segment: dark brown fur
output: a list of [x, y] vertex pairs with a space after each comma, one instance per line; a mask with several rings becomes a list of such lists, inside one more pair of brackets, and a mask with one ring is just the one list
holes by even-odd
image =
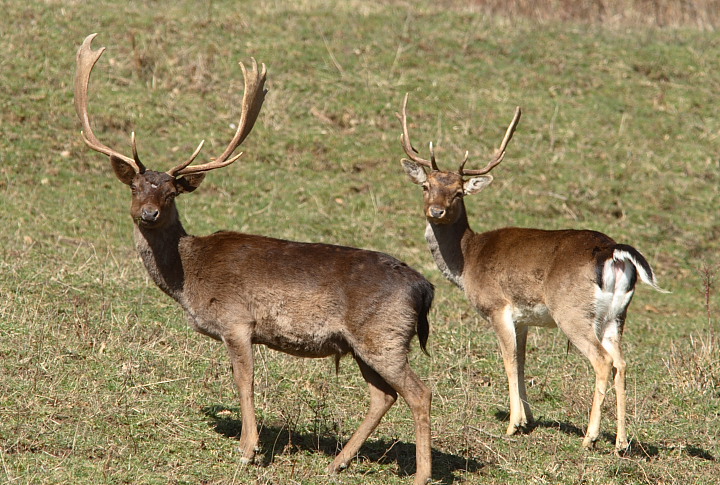
[[[136, 247], [150, 275], [159, 287], [181, 304], [195, 330], [225, 343], [228, 348], [241, 398], [243, 424], [240, 442], [245, 462], [253, 459], [258, 442], [252, 395], [253, 357], [251, 344], [259, 344], [300, 357], [338, 357], [349, 353], [354, 357], [370, 387], [371, 397], [370, 410], [365, 420], [328, 469], [333, 473], [344, 468], [400, 393], [411, 407], [416, 423], [418, 470], [415, 483], [425, 483], [430, 477], [430, 391], [408, 366], [407, 356], [413, 336], [417, 333], [424, 351], [429, 331], [427, 316], [433, 297], [433, 287], [424, 277], [401, 261], [383, 253], [341, 246], [295, 242], [253, 235], [224, 231], [201, 237], [187, 235], [180, 221], [174, 199], [177, 194], [194, 190], [202, 180], [177, 179], [166, 174], [149, 171], [137, 174], [115, 166], [115, 174], [133, 189], [131, 215], [135, 223]], [[124, 164], [123, 160], [113, 159], [113, 165]]]

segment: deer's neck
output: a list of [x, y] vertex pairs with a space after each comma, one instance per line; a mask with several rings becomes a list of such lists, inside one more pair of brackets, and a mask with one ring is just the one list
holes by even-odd
[[453, 224], [436, 224], [428, 221], [426, 229], [425, 236], [434, 259], [438, 267], [448, 279], [464, 290], [463, 273], [465, 262], [463, 250], [464, 243], [471, 237], [473, 233], [469, 226], [464, 206], [462, 206], [460, 216]]
[[148, 229], [135, 225], [134, 236], [136, 248], [150, 276], [160, 289], [180, 303], [185, 279], [183, 264], [180, 253], [180, 245], [181, 239], [188, 236], [178, 218], [175, 222], [165, 227], [157, 229]]

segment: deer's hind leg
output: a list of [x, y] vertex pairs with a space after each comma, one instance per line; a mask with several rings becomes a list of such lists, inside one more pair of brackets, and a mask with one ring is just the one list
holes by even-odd
[[623, 452], [629, 445], [627, 437], [626, 422], [626, 364], [621, 345], [622, 330], [625, 317], [624, 313], [619, 317], [608, 325], [603, 336], [602, 345], [605, 350], [610, 354], [615, 374], [614, 379], [614, 385], [616, 398], [617, 414], [617, 428], [615, 446], [617, 453]]
[[595, 388], [590, 415], [585, 437], [583, 441], [583, 447], [592, 448], [599, 437], [601, 420], [601, 408], [607, 393], [610, 374], [613, 366], [613, 358], [596, 335], [595, 330], [595, 321], [580, 310], [573, 310], [556, 319], [559, 327], [564, 332], [571, 342], [590, 362], [595, 372]]
[[359, 358], [355, 357], [363, 376], [369, 387], [370, 397], [370, 407], [364, 420], [328, 468], [328, 473], [335, 473], [347, 467], [348, 462], [356, 455], [362, 445], [376, 428], [382, 418], [395, 402], [397, 398], [397, 392], [375, 371]]
[[423, 485], [431, 480], [431, 433], [430, 418], [432, 395], [430, 390], [411, 369], [406, 357], [398, 368], [390, 367], [379, 371], [384, 380], [390, 384], [403, 398], [411, 409], [415, 425], [416, 449], [416, 464], [415, 485]]
[[431, 392], [411, 369], [407, 361], [407, 356], [403, 354], [396, 359], [389, 358], [385, 355], [372, 365], [367, 363], [361, 357], [355, 356], [363, 376], [369, 385], [371, 399], [370, 408], [364, 420], [337, 457], [328, 468], [329, 473], [337, 472], [347, 466], [348, 461], [354, 457], [361, 446], [378, 425], [381, 419], [396, 400], [399, 393], [408, 404], [414, 417], [416, 442], [416, 471], [414, 484], [418, 485], [425, 484], [431, 479], [431, 445], [430, 424]]

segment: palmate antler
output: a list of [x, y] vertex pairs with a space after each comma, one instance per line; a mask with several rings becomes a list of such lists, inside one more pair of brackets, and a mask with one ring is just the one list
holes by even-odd
[[[466, 150], [464, 158], [458, 170], [459, 175], [480, 175], [488, 173], [503, 160], [507, 146], [513, 135], [519, 122], [522, 110], [517, 106], [514, 117], [507, 129], [503, 140], [494, 157], [494, 159], [483, 168], [474, 170], [465, 170], [464, 166], [468, 159], [469, 152]], [[427, 160], [418, 156], [418, 152], [412, 145], [410, 141], [408, 132], [406, 108], [409, 94], [406, 94], [402, 106], [402, 113], [397, 115], [401, 122], [403, 132], [401, 136], [401, 143], [405, 152], [409, 159], [417, 163], [435, 171], [439, 171], [435, 158], [432, 142], [430, 144], [431, 159]]]
[[[174, 177], [190, 174], [205, 172], [226, 166], [236, 161], [242, 154], [229, 158], [251, 131], [262, 107], [267, 91], [264, 87], [266, 72], [265, 64], [261, 65], [260, 72], [254, 57], [252, 63], [252, 70], [249, 75], [244, 65], [240, 63], [245, 82], [245, 87], [242, 104], [242, 114], [236, 133], [228, 146], [220, 156], [212, 161], [204, 164], [191, 166], [204, 144], [203, 139], [188, 160], [170, 169], [167, 173]], [[88, 88], [90, 75], [94, 66], [104, 52], [105, 48], [101, 48], [96, 51], [92, 51], [91, 44], [97, 33], [87, 36], [78, 51], [76, 60], [77, 64], [77, 69], [75, 81], [75, 106], [77, 114], [81, 121], [83, 129], [82, 133], [83, 139], [90, 148], [106, 155], [122, 160], [134, 168], [137, 173], [143, 173], [146, 169], [138, 157], [134, 132], [131, 136], [133, 158], [128, 157], [101, 143], [93, 133], [90, 123], [88, 111]]]

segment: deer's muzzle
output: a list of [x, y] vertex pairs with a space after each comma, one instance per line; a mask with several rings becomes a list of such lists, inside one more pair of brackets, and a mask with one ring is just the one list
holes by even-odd
[[141, 211], [140, 217], [138, 222], [144, 225], [151, 225], [156, 224], [159, 218], [160, 212], [158, 208], [153, 206], [143, 207]]

